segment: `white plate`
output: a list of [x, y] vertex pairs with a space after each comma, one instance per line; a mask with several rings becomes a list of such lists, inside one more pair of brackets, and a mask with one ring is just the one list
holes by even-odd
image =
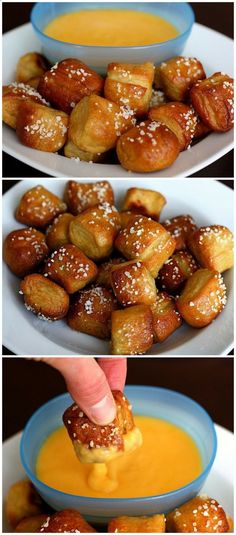
[[[69, 355], [74, 354], [103, 355], [109, 354], [109, 343], [75, 331], [69, 328], [63, 320], [50, 323], [41, 320], [25, 309], [22, 302], [22, 298], [18, 293], [19, 281], [4, 264], [3, 269], [3, 344], [16, 354], [29, 355]], [[195, 179], [191, 181], [171, 179], [159, 180], [149, 178], [137, 180], [113, 180], [112, 184], [115, 194], [116, 205], [119, 207], [127, 188], [135, 186], [144, 187], [160, 191], [167, 198], [167, 204], [162, 213], [162, 220], [175, 215], [189, 213], [195, 218], [198, 225], [222, 224], [233, 230], [233, 191], [219, 182], [205, 179]], [[203, 329], [194, 329], [186, 324], [182, 326], [162, 344], [155, 344], [148, 354], [153, 355], [220, 355], [228, 352], [232, 349], [233, 341], [233, 270], [229, 270], [223, 275], [227, 288], [228, 302], [225, 308], [218, 318], [210, 325]], [[14, 218], [15, 209], [23, 193], [31, 187], [38, 184], [38, 180], [25, 180], [20, 182], [3, 196], [3, 239], [11, 231], [22, 226]], [[65, 180], [43, 180], [44, 186], [59, 196], [63, 195]]]
[[[84, 162], [77, 162], [59, 155], [42, 152], [26, 147], [19, 142], [13, 129], [3, 124], [3, 150], [12, 156], [29, 165], [47, 174], [57, 177], [110, 177], [141, 176], [134, 173], [128, 173], [119, 165], [91, 164]], [[218, 71], [223, 71], [233, 76], [233, 41], [221, 34], [199, 24], [195, 23], [192, 32], [182, 55], [194, 56], [200, 59], [203, 64], [208, 75]], [[217, 160], [233, 148], [233, 130], [223, 134], [212, 133], [189, 150], [182, 152], [173, 165], [169, 168], [158, 173], [153, 173], [149, 176], [174, 177], [189, 176]], [[30, 22], [3, 35], [3, 85], [15, 80], [15, 67], [19, 57], [29, 51], [41, 51], [40, 44], [35, 36]]]
[[[234, 438], [233, 433], [218, 425], [215, 425], [218, 443], [217, 453], [213, 467], [200, 494], [206, 494], [220, 502], [227, 513], [233, 518], [233, 488], [234, 480], [232, 467], [234, 458]], [[26, 476], [20, 461], [19, 451], [19, 447], [22, 433], [18, 433], [3, 443], [2, 457], [3, 499], [3, 503], [11, 485]], [[10, 528], [7, 522], [3, 505], [3, 532], [10, 532]]]

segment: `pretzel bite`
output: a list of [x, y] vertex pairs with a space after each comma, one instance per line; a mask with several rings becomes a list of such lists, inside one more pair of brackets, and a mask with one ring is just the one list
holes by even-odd
[[126, 262], [112, 268], [111, 277], [112, 289], [118, 301], [124, 306], [130, 305], [147, 304], [155, 303], [157, 290], [156, 291], [155, 281], [148, 270], [142, 262], [136, 261], [132, 261], [130, 262]]
[[63, 150], [65, 158], [66, 157], [71, 158], [76, 160], [77, 161], [85, 161], [89, 163], [100, 163], [105, 162], [108, 156], [109, 152], [108, 153], [94, 153], [82, 150], [77, 147], [73, 142], [68, 140], [64, 146]]
[[197, 532], [204, 533], [215, 533], [228, 532], [229, 527], [226, 515], [221, 505], [217, 501], [206, 496], [197, 496], [168, 514], [166, 518], [167, 523], [166, 524], [168, 532], [193, 533]]
[[127, 105], [135, 111], [137, 115], [142, 115], [146, 113], [148, 109], [152, 94], [152, 87], [154, 76], [154, 64], [149, 62], [142, 64], [109, 63], [107, 71], [107, 76], [104, 87], [104, 94], [106, 98], [118, 104], [123, 104]]
[[182, 320], [180, 315], [176, 307], [174, 298], [169, 295], [165, 292], [158, 292], [155, 303], [151, 305], [151, 309], [153, 317], [154, 343], [161, 343], [165, 341], [175, 330], [181, 326]]
[[56, 152], [62, 148], [65, 143], [67, 136], [67, 128], [69, 119], [67, 115], [63, 112], [26, 100], [27, 101], [22, 102], [19, 108], [16, 126], [16, 132], [19, 139], [23, 144], [31, 148], [47, 152]]
[[69, 227], [70, 223], [74, 218], [73, 214], [67, 213], [59, 214], [59, 216], [55, 218], [50, 226], [46, 230], [46, 241], [48, 246], [51, 251], [55, 250], [69, 243], [70, 242], [69, 237]]
[[104, 203], [92, 208], [89, 208], [77, 216], [75, 218], [70, 224], [70, 241], [79, 248], [90, 258], [94, 260], [99, 260], [108, 257], [111, 253], [113, 248], [113, 244], [120, 227], [120, 217], [118, 212], [114, 206], [107, 203]]
[[43, 260], [48, 256], [49, 250], [45, 240], [45, 235], [31, 227], [29, 228], [25, 228], [12, 231], [5, 239], [3, 249], [3, 257], [6, 263], [12, 272], [19, 277], [23, 277], [36, 269]]
[[66, 509], [55, 513], [51, 516], [48, 516], [46, 520], [38, 531], [40, 533], [44, 532], [48, 533], [52, 532], [59, 533], [90, 533], [95, 531], [91, 525], [87, 523], [85, 519], [82, 517], [78, 511], [71, 509]]
[[190, 250], [196, 258], [201, 266], [210, 269], [222, 272], [232, 267], [234, 263], [234, 241], [232, 232], [226, 227], [218, 225], [211, 225], [213, 226], [201, 227], [188, 236], [188, 246]]
[[168, 127], [176, 136], [179, 142], [181, 152], [182, 151], [190, 147], [192, 141], [194, 137], [197, 123], [197, 117], [192, 107], [188, 105], [181, 102], [170, 102], [161, 106], [151, 108], [149, 111], [149, 117], [152, 121], [156, 121], [160, 122]]
[[28, 101], [34, 102], [42, 105], [49, 106], [49, 104], [32, 86], [21, 83], [14, 82], [8, 86], [3, 87], [2, 108], [2, 118], [4, 122], [12, 128], [16, 130], [17, 120], [18, 116], [20, 107], [23, 102]]
[[203, 327], [211, 323], [219, 314], [223, 309], [226, 303], [226, 288], [221, 274], [216, 271], [205, 269], [198, 269], [187, 281], [183, 291], [177, 301], [177, 308], [181, 315], [187, 323], [194, 327], [198, 328]]
[[234, 118], [234, 86], [233, 79], [223, 73], [217, 72], [205, 80], [200, 81], [193, 86], [190, 92], [190, 98], [194, 108], [204, 123], [212, 130], [218, 132], [225, 132], [233, 128]]
[[102, 91], [104, 82], [101, 76], [78, 59], [66, 59], [56, 64], [41, 77], [38, 88], [40, 93], [57, 109], [62, 110], [69, 115], [75, 106], [83, 97], [88, 96], [94, 93], [99, 95]]
[[165, 532], [165, 514], [157, 514], [150, 517], [144, 516], [134, 517], [126, 516], [118, 517], [111, 520], [108, 525], [108, 533], [158, 533]]
[[111, 330], [111, 312], [117, 308], [117, 303], [111, 291], [105, 288], [97, 286], [99, 287], [87, 289], [80, 292], [76, 297], [70, 308], [67, 320], [70, 327], [75, 330], [102, 339], [109, 339]]
[[144, 262], [153, 277], [156, 278], [158, 272], [167, 259], [173, 254], [175, 247], [175, 239], [157, 222], [144, 216], [136, 216], [118, 235], [115, 242], [115, 246], [122, 255], [131, 260], [135, 259]]
[[134, 111], [124, 107], [120, 107], [116, 104], [102, 97], [96, 95], [92, 95], [83, 99], [75, 107], [72, 112], [70, 117], [68, 137], [79, 149], [93, 153], [103, 153], [115, 147], [117, 141], [117, 137], [130, 128], [135, 124]]
[[25, 307], [36, 315], [41, 319], [47, 321], [53, 321], [61, 319], [66, 316], [69, 308], [69, 297], [65, 290], [50, 280], [45, 278], [42, 274], [32, 274], [27, 276], [21, 281], [19, 293], [23, 295], [24, 299]]
[[64, 194], [64, 199], [67, 205], [69, 210], [72, 214], [77, 215], [82, 212], [88, 208], [91, 208], [97, 205], [105, 202], [111, 204], [109, 205], [114, 205], [114, 195], [112, 187], [108, 181], [100, 181], [92, 183], [85, 183], [71, 180], [67, 182]]
[[48, 70], [49, 64], [46, 58], [40, 54], [36, 52], [29, 52], [19, 58], [16, 68], [16, 78], [17, 82], [29, 83], [30, 86], [32, 79], [35, 83], [35, 79], [39, 80], [42, 75]]
[[125, 211], [120, 212], [120, 215], [121, 229], [123, 229], [138, 215], [142, 216], [141, 212], [139, 215], [135, 210], [134, 212], [129, 210]]
[[15, 529], [15, 532], [29, 533], [38, 532], [40, 527], [46, 522], [48, 518], [48, 514], [42, 514], [38, 515], [35, 515], [24, 518], [18, 523]]
[[195, 58], [188, 58], [179, 56], [162, 63], [160, 66], [156, 67], [154, 84], [157, 89], [161, 88], [169, 100], [184, 102], [188, 99], [190, 88], [199, 80], [203, 80], [206, 76], [202, 64]]
[[165, 262], [159, 273], [158, 278], [162, 289], [170, 293], [174, 292], [180, 288], [183, 284], [198, 268], [198, 266], [193, 256], [186, 251], [180, 251]]
[[62, 286], [70, 294], [74, 293], [83, 288], [88, 284], [93, 281], [97, 274], [97, 268], [93, 261], [92, 261], [87, 257], [74, 245], [70, 244], [66, 244], [51, 254], [50, 258], [46, 261], [43, 273], [45, 277], [48, 277]]
[[185, 250], [187, 246], [187, 239], [190, 234], [197, 229], [196, 224], [192, 216], [188, 215], [180, 215], [170, 219], [166, 219], [162, 224], [165, 229], [172, 235], [176, 242], [175, 250], [176, 252], [180, 250]]
[[6, 516], [9, 523], [12, 528], [15, 528], [20, 521], [24, 518], [34, 515], [40, 515], [43, 511], [43, 503], [39, 495], [32, 484], [29, 480], [22, 480], [12, 485], [9, 490], [6, 499], [5, 506]]
[[112, 355], [128, 355], [143, 354], [149, 350], [153, 343], [153, 321], [151, 309], [148, 305], [143, 304], [141, 305], [135, 305], [122, 310], [117, 310], [112, 313], [111, 342]]
[[160, 193], [156, 191], [134, 187], [127, 190], [126, 194], [125, 199], [122, 206], [122, 210], [127, 211], [135, 212], [141, 215], [142, 214], [155, 220], [159, 221], [161, 211], [166, 203], [165, 197]]
[[63, 421], [66, 428], [71, 439], [77, 456], [82, 463], [105, 463], [119, 456], [125, 452], [132, 451], [142, 444], [142, 436], [140, 430], [135, 426], [132, 413], [132, 408], [128, 400], [121, 391], [117, 390], [112, 391], [116, 406], [116, 417], [109, 425], [95, 425], [74, 402], [63, 414]]
[[44, 228], [53, 221], [53, 219], [61, 213], [65, 212], [67, 208], [66, 204], [55, 195], [42, 186], [39, 185], [27, 191], [22, 197], [16, 210], [15, 217], [19, 222], [30, 226], [32, 225], [38, 228]]
[[134, 127], [129, 130], [120, 137], [117, 143], [117, 154], [119, 161], [123, 167], [129, 171], [138, 172], [150, 172], [162, 170], [172, 165], [179, 154], [180, 150], [180, 146], [176, 135], [168, 128], [160, 123], [153, 121], [145, 121]]
[[95, 281], [96, 285], [100, 286], [100, 285], [105, 287], [109, 289], [112, 289], [111, 277], [111, 273], [113, 266], [115, 266], [125, 262], [125, 258], [117, 257], [119, 258], [114, 258], [110, 259], [106, 262], [103, 263], [98, 266], [98, 274]]

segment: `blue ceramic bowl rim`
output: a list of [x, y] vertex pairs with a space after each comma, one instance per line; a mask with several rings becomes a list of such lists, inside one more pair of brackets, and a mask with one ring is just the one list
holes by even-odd
[[[81, 45], [68, 42], [61, 41], [52, 37], [48, 36], [39, 29], [37, 25], [36, 19], [38, 6], [42, 5], [42, 2], [37, 2], [33, 7], [31, 11], [30, 17], [30, 21], [36, 33], [40, 34], [45, 39], [50, 43], [52, 41], [58, 43], [75, 47], [75, 50], [78, 50], [82, 48], [92, 49], [93, 48], [98, 48], [99, 50], [107, 48], [112, 49], [119, 49], [122, 51], [129, 49], [137, 50], [157, 47], [158, 48], [168, 43], [172, 43], [177, 42], [182, 39], [185, 35], [189, 33], [195, 21], [195, 15], [193, 10], [191, 6], [188, 2], [179, 2], [187, 8], [191, 19], [187, 29], [176, 37], [160, 43], [155, 43], [150, 45], [134, 46], [117, 46], [91, 45]], [[142, 4], [145, 6], [145, 3]]]
[[25, 458], [24, 451], [24, 446], [25, 436], [32, 423], [45, 408], [49, 404], [57, 403], [59, 399], [67, 397], [68, 393], [62, 394], [51, 399], [38, 408], [32, 415], [28, 421], [24, 429], [20, 444], [20, 458], [24, 469], [29, 478], [34, 484], [36, 487], [51, 491], [62, 498], [63, 496], [76, 498], [91, 505], [97, 503], [97, 500], [110, 503], [127, 502], [132, 504], [132, 502], [151, 502], [161, 498], [162, 499], [170, 497], [173, 497], [181, 491], [188, 489], [190, 490], [196, 483], [207, 476], [214, 462], [217, 449], [217, 437], [213, 421], [208, 413], [201, 405], [191, 398], [177, 391], [160, 387], [156, 387], [143, 385], [127, 385], [130, 392], [131, 391], [136, 389], [171, 393], [186, 399], [188, 403], [194, 405], [206, 416], [213, 434], [213, 449], [210, 461], [200, 475], [188, 484], [173, 491], [166, 493], [157, 495], [131, 498], [101, 498], [89, 497], [65, 493], [47, 485], [38, 479], [30, 469]]

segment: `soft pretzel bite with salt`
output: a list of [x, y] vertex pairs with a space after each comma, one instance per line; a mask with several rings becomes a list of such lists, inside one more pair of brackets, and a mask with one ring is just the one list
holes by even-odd
[[186, 251], [179, 251], [170, 258], [165, 263], [159, 272], [158, 276], [158, 280], [162, 289], [170, 293], [175, 292], [181, 287], [184, 283], [199, 267], [192, 255]]
[[46, 230], [46, 241], [48, 246], [51, 251], [55, 250], [69, 243], [70, 242], [69, 235], [69, 226], [74, 217], [71, 213], [64, 213], [57, 216], [53, 221], [50, 226]]
[[139, 261], [130, 261], [112, 267], [111, 272], [111, 278], [112, 288], [115, 295], [120, 304], [124, 306], [143, 304], [151, 304], [155, 302], [157, 292], [154, 278], [152, 276], [149, 271], [143, 263]]
[[61, 285], [69, 294], [73, 294], [83, 288], [94, 280], [97, 274], [97, 268], [93, 261], [86, 257], [83, 252], [78, 249], [74, 244], [65, 244], [57, 250], [53, 252], [46, 262], [43, 271], [44, 276]]
[[104, 286], [105, 288], [112, 289], [111, 276], [111, 272], [113, 267], [125, 262], [126, 261], [124, 258], [120, 257], [114, 257], [103, 263], [98, 266], [98, 274], [95, 281], [95, 284], [99, 286]]
[[188, 240], [188, 246], [193, 255], [195, 256], [201, 266], [210, 269], [215, 270], [221, 273], [233, 266], [234, 262], [234, 238], [232, 232], [226, 227], [219, 225], [210, 225], [212, 226], [202, 227], [189, 235]]
[[172, 235], [176, 242], [175, 251], [185, 250], [187, 247], [187, 239], [190, 234], [197, 229], [196, 224], [192, 216], [188, 215], [180, 215], [169, 219], [167, 219], [161, 223], [166, 230]]
[[138, 215], [142, 216], [141, 215], [143, 214], [138, 214], [137, 212], [128, 210], [126, 211], [124, 211], [120, 212], [120, 219], [121, 229], [123, 229]]
[[2, 118], [5, 123], [12, 128], [16, 129], [19, 112], [22, 102], [29, 101], [37, 103], [46, 106], [50, 105], [34, 88], [28, 85], [21, 83], [14, 82], [7, 86], [3, 87], [2, 106]]
[[16, 125], [16, 133], [20, 141], [25, 145], [31, 148], [47, 152], [56, 152], [62, 148], [66, 141], [67, 137], [67, 130], [69, 119], [68, 115], [62, 112], [31, 101], [27, 100], [22, 102], [19, 108]]
[[178, 311], [185, 321], [190, 325], [197, 328], [203, 327], [211, 323], [220, 313], [223, 309], [226, 303], [226, 288], [221, 274], [216, 271], [201, 268], [191, 275], [186, 284], [181, 294], [176, 303]]
[[22, 82], [31, 85], [31, 80], [35, 84], [37, 79], [38, 83], [40, 78], [48, 69], [49, 64], [46, 58], [42, 55], [37, 52], [29, 52], [20, 57], [17, 63], [16, 70], [16, 78], [17, 82]]
[[69, 309], [69, 297], [65, 290], [55, 283], [50, 280], [45, 278], [42, 274], [34, 274], [28, 275], [21, 281], [19, 293], [23, 295], [26, 309], [34, 313], [39, 318], [46, 321], [54, 321], [59, 320], [66, 316]]
[[42, 186], [39, 185], [26, 191], [22, 197], [16, 210], [15, 215], [16, 219], [21, 223], [39, 228], [43, 228], [50, 224], [56, 216], [66, 211], [67, 207], [65, 203], [60, 198]]
[[116, 416], [114, 420], [107, 425], [95, 425], [76, 404], [71, 405], [63, 414], [63, 421], [66, 428], [71, 439], [77, 456], [82, 463], [104, 463], [121, 455], [122, 453], [135, 450], [142, 442], [142, 437], [141, 433], [134, 423], [132, 412], [132, 408], [128, 400], [120, 390], [113, 390], [112, 392], [116, 406]]
[[120, 163], [126, 170], [140, 173], [158, 171], [166, 168], [173, 164], [180, 152], [180, 146], [176, 135], [168, 128], [159, 122], [147, 120], [140, 123], [121, 135], [117, 143], [117, 155]]
[[192, 141], [194, 137], [197, 123], [197, 117], [194, 109], [190, 106], [181, 102], [169, 102], [169, 103], [155, 107], [151, 108], [149, 111], [149, 119], [160, 122], [165, 125], [175, 134], [178, 139], [181, 151], [185, 150], [190, 147]]
[[103, 203], [95, 207], [89, 208], [74, 218], [74, 219], [70, 224], [70, 241], [79, 248], [90, 258], [94, 260], [100, 260], [104, 259], [110, 255], [112, 251], [114, 241], [120, 228], [120, 214], [114, 206], [107, 203]]
[[87, 209], [98, 205], [105, 202], [111, 204], [109, 205], [114, 205], [114, 195], [112, 187], [108, 181], [101, 181], [90, 183], [92, 182], [86, 183], [71, 180], [67, 182], [64, 194], [64, 199], [67, 205], [69, 210], [73, 215], [77, 215]]
[[193, 106], [196, 111], [205, 125], [212, 130], [218, 132], [226, 132], [233, 128], [234, 120], [234, 82], [232, 78], [223, 73], [217, 72], [205, 80], [197, 82], [192, 88], [190, 92], [190, 98]]
[[111, 520], [108, 525], [108, 533], [160, 533], [165, 532], [165, 514], [157, 514], [152, 516], [140, 516], [136, 517], [126, 516], [118, 517]]
[[161, 343], [165, 341], [175, 330], [181, 326], [182, 320], [180, 315], [176, 307], [175, 300], [169, 295], [165, 292], [158, 292], [155, 303], [151, 305], [151, 309], [153, 316], [154, 343]]
[[137, 216], [133, 219], [132, 219], [126, 227], [120, 231], [115, 241], [115, 247], [123, 256], [129, 260], [139, 260], [140, 262], [144, 262], [153, 277], [156, 278], [157, 274], [164, 263], [173, 253], [175, 248], [175, 241], [162, 225], [150, 218], [143, 216]]
[[229, 532], [229, 526], [226, 515], [223, 508], [216, 500], [204, 495], [204, 496], [199, 495], [167, 514], [166, 519], [167, 532], [194, 533], [214, 533]]
[[142, 214], [155, 220], [159, 222], [161, 212], [166, 203], [165, 197], [159, 192], [148, 189], [134, 187], [128, 189], [122, 206], [122, 211], [130, 211], [136, 213], [140, 215]]
[[169, 100], [183, 102], [188, 100], [190, 88], [199, 80], [203, 80], [206, 76], [203, 67], [200, 61], [195, 58], [190, 58], [178, 56], [170, 59], [157, 67], [155, 71], [154, 84], [157, 89], [162, 89]]
[[77, 103], [83, 98], [92, 94], [100, 94], [103, 89], [104, 82], [101, 76], [78, 59], [68, 58], [56, 64], [41, 77], [38, 88], [39, 92], [57, 109], [62, 110], [69, 115]]
[[144, 354], [150, 349], [153, 343], [153, 320], [150, 306], [143, 304], [128, 307], [122, 310], [117, 310], [112, 313], [111, 345], [111, 350], [113, 355], [127, 355]]
[[30, 517], [33, 515], [38, 515], [44, 512], [44, 505], [41, 498], [34, 487], [32, 483], [28, 480], [22, 480], [15, 483], [10, 487], [6, 497], [5, 504], [5, 510], [7, 519], [11, 527], [15, 529], [15, 528], [20, 521], [25, 518]]
[[48, 255], [49, 251], [48, 247], [46, 243], [44, 234], [31, 227], [27, 228], [19, 229], [13, 231], [5, 237], [3, 248], [3, 257], [10, 270], [19, 277], [23, 277], [35, 270]]
[[69, 326], [75, 330], [102, 339], [109, 339], [111, 330], [111, 312], [117, 308], [117, 303], [112, 292], [105, 288], [98, 286], [97, 287], [82, 290], [80, 293], [75, 296], [75, 299], [70, 308], [67, 320]]
[[52, 515], [47, 517], [46, 521], [42, 523], [41, 527], [37, 531], [41, 533], [49, 533], [53, 532], [58, 533], [92, 533], [97, 532], [81, 515], [78, 511], [71, 509], [65, 509], [61, 511], [58, 511]]
[[104, 87], [104, 94], [106, 98], [118, 104], [123, 104], [128, 106], [135, 111], [136, 115], [144, 115], [148, 110], [152, 94], [152, 88], [154, 77], [154, 64], [150, 62], [141, 64], [109, 63], [107, 70], [107, 75]]

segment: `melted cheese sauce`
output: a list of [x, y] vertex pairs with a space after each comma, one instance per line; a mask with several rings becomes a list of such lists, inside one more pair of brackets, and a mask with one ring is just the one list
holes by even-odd
[[44, 29], [45, 34], [55, 39], [62, 41], [80, 45], [109, 46], [139, 46], [159, 43], [176, 37], [180, 34], [175, 27], [166, 20], [158, 16], [143, 12], [133, 10], [111, 9], [96, 9], [92, 10], [85, 10], [64, 14], [52, 20]]
[[201, 473], [202, 465], [200, 453], [193, 439], [182, 429], [166, 421], [143, 416], [135, 416], [135, 422], [143, 436], [143, 444], [136, 450], [122, 455], [106, 464], [81, 464], [75, 454], [72, 444], [64, 427], [58, 429], [49, 436], [40, 450], [36, 465], [36, 474], [38, 478], [49, 486], [61, 491], [77, 495], [92, 497], [104, 497], [119, 498], [149, 496], [168, 492], [179, 488], [187, 484], [194, 479]]

